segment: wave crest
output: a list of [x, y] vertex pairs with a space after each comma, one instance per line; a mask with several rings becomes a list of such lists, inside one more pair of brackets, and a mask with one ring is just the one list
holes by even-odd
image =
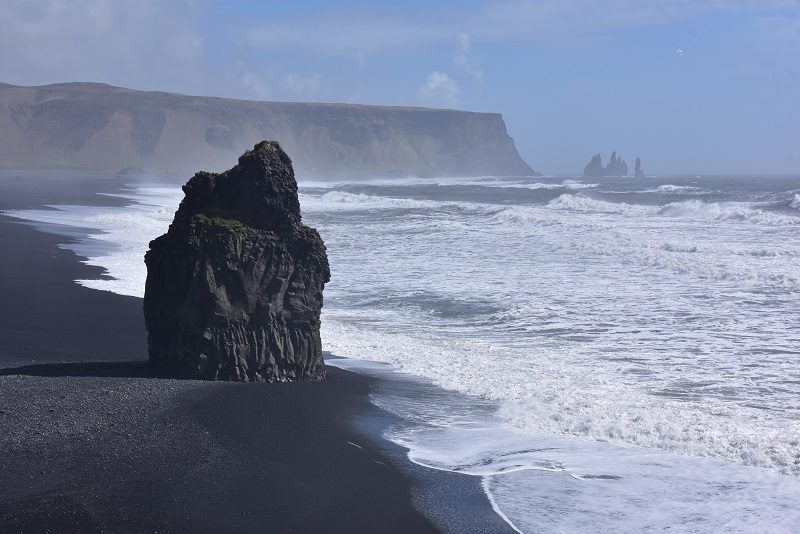
[[700, 192], [705, 190], [699, 187], [693, 186], [686, 186], [669, 184], [665, 184], [649, 190], [645, 191], [646, 192], [676, 193], [685, 192]]
[[549, 208], [590, 213], [618, 214], [630, 217], [659, 216], [697, 220], [734, 221], [747, 221], [758, 224], [778, 226], [800, 225], [800, 218], [760, 209], [756, 203], [736, 202], [706, 202], [696, 199], [673, 202], [663, 206], [641, 205], [622, 203], [618, 203], [595, 199], [578, 194], [564, 194], [546, 204]]

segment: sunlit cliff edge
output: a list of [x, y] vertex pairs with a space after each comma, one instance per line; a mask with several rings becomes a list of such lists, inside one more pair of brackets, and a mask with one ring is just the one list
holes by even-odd
[[265, 138], [279, 140], [300, 173], [327, 175], [396, 175], [437, 176], [530, 175], [534, 172], [521, 158], [500, 114], [437, 109], [318, 103], [262, 102], [133, 90], [94, 83], [66, 83], [26, 88], [0, 83], [0, 169], [39, 169], [52, 168], [107, 172], [192, 172], [198, 168], [217, 171], [257, 141]]

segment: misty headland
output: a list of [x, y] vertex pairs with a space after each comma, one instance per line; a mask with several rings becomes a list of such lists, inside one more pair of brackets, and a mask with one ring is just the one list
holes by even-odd
[[263, 139], [277, 139], [290, 155], [298, 172], [306, 176], [447, 176], [526, 175], [534, 172], [520, 157], [500, 114], [411, 107], [250, 101], [134, 90], [93, 83], [69, 83], [35, 87], [20, 87], [0, 83], [0, 169], [57, 169], [95, 172], [155, 175], [162, 173], [192, 173], [199, 169], [222, 171], [244, 151]]

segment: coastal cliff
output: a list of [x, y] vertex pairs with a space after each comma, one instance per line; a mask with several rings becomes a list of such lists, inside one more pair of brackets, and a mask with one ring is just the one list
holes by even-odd
[[501, 115], [437, 109], [336, 104], [249, 101], [132, 90], [93, 83], [68, 83], [34, 87], [21, 87], [0, 83], [0, 167], [8, 169], [63, 168], [114, 173], [124, 170], [134, 173], [191, 172], [198, 167], [216, 171], [225, 169], [230, 161], [261, 139], [275, 139], [292, 155], [296, 170], [308, 175], [402, 175], [435, 176], [531, 175], [534, 171], [521, 159]]
[[153, 240], [145, 257], [148, 272], [143, 302], [151, 370], [158, 375], [216, 380], [253, 381], [298, 381], [322, 379], [325, 374], [319, 330], [323, 287], [331, 276], [324, 244], [316, 230], [302, 224], [294, 172], [289, 158], [276, 142], [263, 141], [240, 157], [237, 165], [224, 173], [197, 172], [183, 188], [185, 196], [167, 233]]

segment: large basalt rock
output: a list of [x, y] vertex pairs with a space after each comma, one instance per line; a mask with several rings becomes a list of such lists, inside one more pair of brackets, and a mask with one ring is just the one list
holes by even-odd
[[254, 381], [297, 381], [322, 379], [325, 374], [319, 329], [324, 285], [331, 278], [324, 244], [316, 230], [302, 224], [296, 182], [290, 159], [276, 142], [263, 141], [240, 157], [238, 165], [221, 174], [198, 172], [183, 187], [185, 196], [167, 233], [153, 240], [145, 257], [148, 271], [144, 303], [151, 370], [158, 375], [215, 380]]

